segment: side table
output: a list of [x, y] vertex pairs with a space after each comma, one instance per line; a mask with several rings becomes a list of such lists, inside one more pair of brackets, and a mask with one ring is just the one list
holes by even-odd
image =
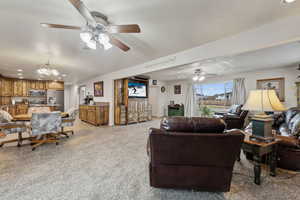
[[244, 141], [242, 145], [242, 150], [253, 155], [254, 167], [254, 176], [255, 174], [254, 182], [255, 184], [260, 185], [261, 181], [261, 165], [262, 157], [269, 154], [271, 156], [270, 163], [268, 163], [270, 167], [270, 176], [276, 176], [277, 158], [277, 147], [280, 140], [278, 139], [272, 142], [268, 143], [253, 141], [249, 139], [250, 134], [246, 134], [245, 137]]

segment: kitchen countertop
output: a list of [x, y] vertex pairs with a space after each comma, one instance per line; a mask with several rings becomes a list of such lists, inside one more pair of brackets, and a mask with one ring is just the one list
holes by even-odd
[[30, 107], [55, 107], [60, 106], [60, 104], [29, 104]]

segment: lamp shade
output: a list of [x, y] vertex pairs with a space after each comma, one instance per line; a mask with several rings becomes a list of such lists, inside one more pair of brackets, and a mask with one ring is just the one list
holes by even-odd
[[251, 90], [250, 93], [246, 102], [242, 109], [244, 110], [255, 111], [266, 112], [279, 111], [283, 111], [287, 110], [285, 108], [278, 98], [276, 94], [275, 90]]

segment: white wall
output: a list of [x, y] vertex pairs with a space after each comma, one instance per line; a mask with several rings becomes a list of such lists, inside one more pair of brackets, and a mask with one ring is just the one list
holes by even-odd
[[[300, 73], [297, 69], [297, 66], [293, 66], [291, 67], [286, 67], [282, 68], [272, 69], [257, 71], [242, 73], [234, 74], [215, 78], [211, 78], [204, 81], [203, 84], [210, 83], [215, 83], [228, 81], [237, 78], [245, 78], [245, 84], [247, 95], [250, 90], [256, 89], [256, 81], [262, 79], [278, 78], [283, 77], [285, 78], [285, 100], [284, 105], [288, 108], [292, 107], [297, 106], [297, 96], [295, 82], [298, 82], [297, 77]], [[166, 102], [174, 101], [179, 104], [181, 103], [185, 103], [186, 96], [187, 86], [189, 82], [188, 80], [184, 81], [173, 81], [167, 83], [169, 88], [167, 97]], [[181, 83], [183, 90], [183, 95], [176, 95], [175, 96], [173, 86]]]
[[149, 91], [149, 102], [152, 106], [152, 116], [157, 117], [161, 117], [165, 115], [164, 110], [167, 107], [168, 103], [166, 102], [168, 93], [167, 92], [167, 91], [163, 93], [162, 91], [161, 93], [161, 88], [162, 86], [167, 87], [167, 85], [165, 82], [161, 81], [158, 80], [158, 81], [157, 85], [154, 86], [150, 84]]

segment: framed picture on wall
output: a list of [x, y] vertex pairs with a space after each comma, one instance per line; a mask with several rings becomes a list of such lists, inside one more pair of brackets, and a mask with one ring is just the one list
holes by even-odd
[[175, 85], [174, 88], [174, 94], [181, 94], [181, 85]]
[[94, 85], [94, 96], [97, 97], [103, 97], [104, 95], [103, 81], [99, 81], [101, 82], [95, 82]]
[[285, 100], [285, 79], [281, 77], [281, 78], [264, 79], [258, 80], [257, 81], [257, 89], [271, 89], [275, 90], [278, 97], [280, 101], [284, 102]]

